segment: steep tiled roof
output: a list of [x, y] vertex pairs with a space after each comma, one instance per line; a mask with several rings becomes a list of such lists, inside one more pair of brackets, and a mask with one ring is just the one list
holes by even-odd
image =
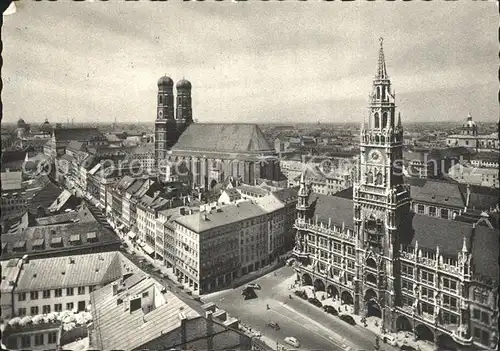
[[18, 284], [17, 291], [31, 291], [81, 286], [98, 285], [106, 284], [122, 277], [124, 274], [138, 272], [140, 269], [119, 252], [105, 252], [82, 255], [77, 255], [69, 257], [59, 257], [31, 260], [23, 265]]
[[83, 151], [84, 149], [84, 143], [81, 141], [73, 140], [71, 141], [70, 141], [66, 148], [69, 149], [73, 151]]
[[64, 205], [71, 197], [72, 195], [69, 191], [65, 189], [61, 193], [56, 199], [47, 209], [50, 212], [56, 212], [60, 210]]
[[451, 207], [464, 208], [465, 206], [465, 199], [464, 195], [460, 190], [458, 183], [454, 183], [443, 181], [427, 180], [425, 184], [421, 187], [411, 187], [411, 196], [413, 200], [438, 204]]
[[[91, 294], [91, 302], [96, 341], [94, 347], [104, 350], [110, 350], [114, 349], [131, 350], [139, 349], [143, 345], [181, 327], [180, 312], [188, 319], [200, 317], [200, 315], [171, 292], [164, 290], [160, 284], [140, 272], [124, 280], [124, 289], [117, 294], [113, 296], [113, 286], [109, 284]], [[128, 306], [130, 296], [141, 296], [147, 291], [149, 296], [154, 295], [154, 309], [146, 313], [141, 308], [131, 312]], [[165, 345], [165, 349], [176, 344]]]
[[296, 202], [298, 198], [298, 191], [299, 187], [297, 186], [298, 187], [293, 187], [281, 189], [273, 192], [272, 193], [277, 199], [286, 205], [293, 202]]
[[216, 124], [194, 123], [189, 126], [179, 139], [172, 150], [199, 150], [236, 152], [255, 152], [272, 150], [259, 127], [252, 124]]
[[200, 212], [178, 218], [175, 221], [181, 225], [197, 233], [200, 233], [215, 228], [247, 219], [249, 219], [268, 213], [257, 205], [249, 201], [245, 202], [241, 202], [235, 205], [228, 205], [221, 208], [220, 212], [215, 210], [208, 214]]
[[87, 141], [101, 139], [105, 139], [104, 135], [96, 128], [55, 128], [54, 133], [57, 141]]
[[283, 203], [276, 197], [272, 194], [270, 194], [255, 200], [255, 203], [265, 211], [269, 213], [279, 210], [283, 208], [284, 208], [284, 203]]
[[10, 260], [1, 261], [2, 280], [1, 283], [0, 290], [2, 294], [7, 292], [11, 292], [14, 288], [15, 285], [9, 282], [17, 283], [21, 270], [18, 263], [21, 259], [12, 259]]
[[[92, 248], [97, 248], [101, 249], [107, 245], [119, 245], [120, 241], [114, 232], [97, 222], [92, 222], [74, 223], [66, 224], [29, 227], [19, 233], [2, 235], [2, 242], [7, 244], [7, 251], [2, 253], [1, 259], [16, 257], [21, 257], [26, 254], [32, 256], [54, 254], [64, 252], [70, 253]], [[26, 241], [26, 250], [17, 252], [13, 250], [15, 243]], [[38, 239], [44, 239], [44, 247], [40, 249], [33, 248], [33, 242]], [[80, 235], [81, 244], [70, 243], [70, 236], [75, 234]], [[62, 245], [55, 247], [51, 246], [52, 239], [60, 240]], [[87, 233], [95, 233], [97, 237], [95, 241], [87, 239]]]
[[349, 187], [333, 194], [333, 196], [343, 198], [352, 200], [353, 198], [353, 186]]
[[[258, 186], [253, 186], [242, 184], [238, 186], [235, 189], [240, 192], [246, 192], [251, 194], [254, 195], [259, 195], [264, 196], [269, 194], [269, 191], [266, 190]], [[242, 194], [245, 195], [244, 193]]]
[[327, 223], [328, 223], [330, 217], [332, 224], [339, 225], [341, 226], [344, 223], [346, 227], [353, 228], [353, 205], [352, 200], [319, 194], [311, 193], [309, 196], [308, 201], [310, 208], [308, 215], [310, 218], [315, 219], [318, 215], [318, 220]]

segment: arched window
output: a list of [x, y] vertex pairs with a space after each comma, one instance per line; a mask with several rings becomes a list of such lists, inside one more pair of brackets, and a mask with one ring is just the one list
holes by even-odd
[[375, 124], [375, 128], [379, 128], [380, 127], [379, 124], [380, 126], [379, 114], [377, 113], [376, 112], [374, 116]]
[[385, 102], [386, 96], [386, 89], [384, 86], [382, 89], [382, 100], [384, 100]]
[[162, 95], [160, 95], [159, 98], [159, 103], [162, 104], [163, 102]]
[[379, 87], [377, 87], [377, 99], [380, 99], [381, 88]]
[[368, 184], [373, 183], [373, 173], [371, 172], [370, 171], [367, 175], [367, 182]]
[[381, 173], [378, 173], [376, 177], [376, 181], [375, 184], [378, 185], [382, 185], [383, 181], [383, 178]]
[[382, 124], [382, 128], [386, 128], [387, 127], [388, 113], [386, 112], [383, 113]]

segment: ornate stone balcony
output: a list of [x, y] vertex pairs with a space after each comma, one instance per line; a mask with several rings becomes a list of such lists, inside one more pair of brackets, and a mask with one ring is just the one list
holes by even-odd
[[294, 227], [299, 230], [305, 230], [337, 238], [345, 240], [351, 242], [355, 241], [354, 235], [341, 232], [328, 227], [312, 223], [307, 223], [295, 221]]

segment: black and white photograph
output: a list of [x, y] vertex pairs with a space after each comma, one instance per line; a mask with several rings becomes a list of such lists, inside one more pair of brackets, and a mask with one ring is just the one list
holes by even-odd
[[398, 351], [474, 351], [499, 349], [500, 178], [499, 173], [499, 2], [491, 0], [373, 0], [183, 0], [9, 0], [2, 3], [1, 42], [1, 334], [1, 350], [108, 351]]

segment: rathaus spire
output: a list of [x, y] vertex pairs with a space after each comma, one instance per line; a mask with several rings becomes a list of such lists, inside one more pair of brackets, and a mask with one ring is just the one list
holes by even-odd
[[378, 63], [378, 67], [376, 79], [388, 79], [387, 71], [386, 70], [386, 66], [383, 48], [383, 37], [379, 38], [380, 44], [379, 54]]

